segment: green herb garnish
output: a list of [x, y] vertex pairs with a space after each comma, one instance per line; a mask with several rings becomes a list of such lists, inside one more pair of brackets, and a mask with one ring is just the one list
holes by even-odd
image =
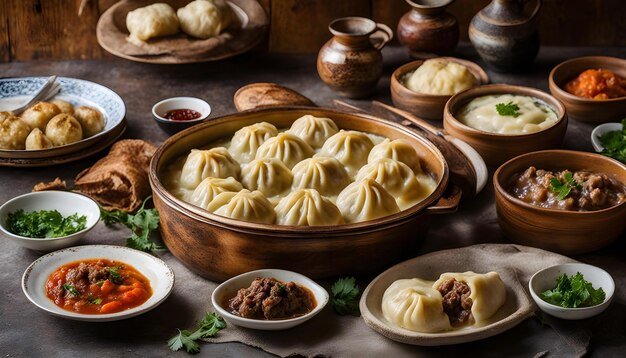
[[520, 110], [519, 106], [511, 101], [512, 102], [504, 103], [499, 103], [495, 105], [497, 111], [499, 115], [504, 116], [511, 116], [515, 118], [522, 114], [518, 112]]
[[540, 298], [549, 303], [562, 307], [567, 308], [588, 307], [597, 305], [605, 301], [605, 293], [602, 288], [594, 289], [591, 283], [585, 280], [582, 274], [579, 272], [569, 278], [566, 273], [557, 278], [556, 286], [553, 290], [548, 290], [540, 294]]
[[100, 298], [95, 298], [91, 297], [87, 299], [90, 304], [98, 305], [102, 303], [102, 299]]
[[278, 289], [279, 293], [281, 296], [285, 296], [287, 293], [286, 286], [281, 284], [278, 284]]
[[621, 130], [612, 131], [608, 132], [600, 137], [600, 140], [604, 148], [601, 154], [618, 160], [626, 164], [626, 117], [621, 122], [622, 126]]
[[126, 246], [139, 250], [147, 252], [164, 249], [164, 247], [158, 245], [150, 239], [150, 235], [159, 227], [159, 213], [155, 208], [149, 209], [145, 208], [146, 202], [151, 199], [151, 196], [145, 199], [138, 211], [134, 214], [118, 210], [108, 211], [101, 209], [101, 216], [104, 223], [108, 226], [118, 223], [122, 224], [130, 229], [132, 233], [130, 237], [126, 241]]
[[67, 291], [75, 297], [77, 297], [79, 296], [79, 292], [77, 290], [73, 285], [69, 284], [65, 283], [67, 284], [62, 285], [62, 288], [63, 292]]
[[70, 235], [80, 231], [86, 228], [87, 217], [76, 213], [69, 216], [65, 217], [57, 210], [44, 210], [29, 212], [25, 212], [22, 208], [14, 212], [8, 214], [7, 221], [7, 228], [11, 233], [22, 236], [32, 238], [55, 238]]
[[106, 267], [105, 269], [109, 274], [109, 280], [115, 284], [121, 284], [121, 276], [118, 271], [123, 268], [120, 266], [113, 266], [111, 267]]
[[173, 351], [177, 351], [184, 347], [188, 353], [195, 354], [200, 352], [200, 347], [196, 341], [201, 338], [213, 337], [218, 332], [226, 327], [226, 323], [222, 317], [217, 314], [209, 311], [202, 320], [197, 322], [198, 329], [194, 332], [190, 332], [187, 330], [183, 330], [177, 329], [179, 333], [168, 341], [169, 348]]
[[331, 288], [332, 294], [332, 298], [331, 300], [332, 306], [335, 312], [341, 315], [351, 315], [358, 316], [360, 315], [359, 304], [359, 288], [354, 277], [349, 278], [341, 278], [335, 282]]
[[566, 172], [564, 175], [565, 182], [561, 182], [560, 180], [555, 177], [550, 178], [550, 188], [551, 192], [557, 194], [557, 200], [561, 201], [567, 197], [570, 193], [572, 189], [581, 189], [582, 187], [573, 177], [572, 172]]

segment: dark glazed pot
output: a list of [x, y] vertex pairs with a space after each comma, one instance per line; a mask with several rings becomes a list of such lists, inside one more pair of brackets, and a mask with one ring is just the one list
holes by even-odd
[[455, 17], [445, 11], [446, 7], [456, 0], [405, 0], [413, 9], [402, 16], [398, 24], [397, 33], [399, 42], [410, 50], [412, 56], [417, 57], [425, 57], [422, 55], [433, 53], [440, 54], [449, 52], [455, 48], [459, 39], [459, 26]]
[[523, 70], [533, 61], [537, 54], [540, 47], [536, 21], [537, 16], [542, 4], [542, 0], [536, 0], [536, 5], [531, 14], [525, 14], [524, 9], [527, 0], [493, 0], [490, 4], [479, 12], [472, 20], [469, 27], [469, 37], [473, 45], [483, 60], [495, 70], [501, 72], [518, 72]]
[[378, 24], [368, 18], [354, 17], [348, 17], [333, 20], [328, 27], [333, 36], [319, 51], [317, 62], [317, 68], [320, 78], [332, 89], [342, 96], [350, 98], [360, 98], [370, 95], [382, 74], [383, 66], [383, 60], [380, 50], [394, 37], [390, 28], [383, 24]]

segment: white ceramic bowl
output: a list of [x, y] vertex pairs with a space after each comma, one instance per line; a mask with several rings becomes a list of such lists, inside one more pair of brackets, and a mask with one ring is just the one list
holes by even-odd
[[[126, 247], [103, 245], [87, 245], [68, 248], [50, 253], [41, 257], [32, 263], [26, 270], [22, 278], [22, 289], [27, 298], [38, 307], [53, 315], [65, 318], [82, 321], [115, 321], [139, 315], [156, 307], [170, 295], [174, 284], [174, 274], [171, 268], [158, 258], [146, 253]], [[142, 305], [119, 312], [107, 314], [83, 314], [65, 310], [59, 307], [45, 295], [45, 284], [50, 275], [61, 266], [75, 261], [98, 258], [120, 261], [132, 266], [149, 279], [153, 292], [152, 296]]]
[[[100, 210], [98, 204], [90, 198], [84, 195], [71, 192], [61, 191], [44, 191], [28, 193], [14, 198], [4, 203], [0, 208], [0, 231], [4, 236], [18, 245], [28, 249], [40, 251], [51, 251], [75, 245], [82, 237], [96, 225], [100, 217]], [[29, 238], [10, 233], [6, 227], [9, 213], [12, 213], [22, 208], [26, 212], [45, 210], [57, 210], [65, 217], [76, 213], [86, 216], [86, 228], [80, 231], [70, 235], [56, 238]]]
[[594, 128], [591, 134], [591, 140], [593, 148], [597, 152], [601, 152], [604, 148], [600, 140], [600, 137], [609, 132], [614, 131], [618, 131], [622, 130], [622, 123], [605, 123], [599, 125]]
[[[193, 97], [171, 97], [163, 100], [155, 104], [152, 108], [152, 114], [157, 123], [162, 129], [171, 134], [175, 133], [183, 129], [190, 127], [207, 119], [211, 112], [211, 106], [205, 101], [201, 99]], [[201, 114], [200, 118], [184, 121], [176, 121], [170, 120], [164, 117], [168, 111], [175, 110], [178, 109], [191, 109]]]
[[[615, 289], [615, 283], [611, 276], [604, 270], [595, 266], [581, 263], [571, 263], [552, 266], [539, 271], [533, 275], [529, 282], [529, 289], [532, 297], [540, 309], [547, 314], [560, 318], [568, 320], [576, 320], [588, 318], [599, 314], [605, 310], [609, 305], [612, 299]], [[556, 284], [556, 279], [564, 273], [570, 276], [575, 275], [578, 271], [583, 275], [585, 280], [591, 283], [595, 289], [602, 288], [606, 296], [604, 302], [596, 306], [580, 308], [565, 308], [548, 303], [542, 300], [538, 295], [547, 290], [554, 288]]]
[[[230, 322], [238, 326], [255, 329], [264, 330], [281, 330], [291, 328], [305, 322], [310, 319], [322, 310], [329, 300], [329, 294], [325, 289], [306, 276], [291, 271], [275, 269], [264, 269], [249, 272], [239, 275], [228, 280], [219, 285], [213, 292], [211, 297], [212, 303], [218, 313]], [[269, 278], [274, 278], [280, 281], [287, 282], [292, 281], [311, 290], [315, 298], [317, 305], [312, 311], [302, 316], [290, 319], [276, 320], [263, 320], [244, 318], [230, 313], [228, 309], [222, 306], [225, 301], [235, 296], [239, 289], [249, 287], [252, 282], [258, 277]]]

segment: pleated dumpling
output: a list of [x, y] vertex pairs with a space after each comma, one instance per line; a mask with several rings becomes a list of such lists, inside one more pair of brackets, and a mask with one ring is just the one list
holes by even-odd
[[274, 223], [276, 216], [273, 206], [265, 196], [259, 191], [251, 191], [244, 189], [238, 192], [225, 192], [218, 195], [207, 205], [207, 210], [216, 214], [238, 220], [250, 222], [270, 224]]
[[340, 211], [330, 200], [324, 197], [316, 189], [299, 189], [282, 198], [275, 209], [277, 216], [277, 223], [281, 225], [294, 225], [309, 226], [332, 225], [343, 224], [344, 220]]
[[338, 127], [331, 118], [320, 117], [316, 117], [312, 115], [304, 115], [295, 121], [290, 128], [288, 132], [296, 135], [314, 148], [318, 148], [322, 147], [325, 141], [339, 131]]
[[369, 153], [374, 145], [371, 139], [364, 133], [356, 131], [347, 130], [341, 130], [326, 141], [320, 151], [319, 156], [329, 156], [334, 157], [340, 161], [347, 169], [350, 175], [354, 175], [362, 166], [366, 164]]
[[231, 177], [238, 179], [241, 170], [239, 164], [230, 154], [226, 148], [222, 147], [217, 147], [207, 150], [202, 150], [192, 149], [190, 153], [187, 157], [182, 169], [180, 180], [180, 184], [183, 188], [190, 189], [194, 189], [199, 185], [201, 181], [208, 177], [221, 178], [226, 178]]
[[413, 170], [414, 174], [422, 173], [422, 170], [419, 158], [416, 151], [409, 143], [402, 139], [390, 140], [391, 139], [386, 139], [374, 146], [370, 152], [368, 158], [368, 163], [372, 163], [378, 159], [387, 158], [395, 160], [403, 163]]
[[220, 178], [208, 177], [201, 181], [190, 196], [190, 203], [203, 208], [207, 208], [208, 204], [218, 195], [224, 192], [240, 192], [244, 187], [236, 180], [232, 177], [225, 178]]
[[264, 142], [278, 134], [277, 128], [272, 124], [265, 122], [260, 122], [249, 126], [243, 127], [234, 134], [230, 144], [229, 150], [236, 159], [241, 163], [247, 163], [254, 159], [258, 149]]
[[260, 191], [267, 196], [272, 196], [277, 195], [285, 191], [291, 186], [293, 177], [292, 172], [280, 160], [273, 158], [264, 158], [262, 159], [256, 159], [243, 166], [241, 176], [241, 180], [243, 184], [247, 189]]
[[298, 137], [289, 133], [280, 133], [277, 136], [270, 138], [259, 147], [256, 154], [256, 159], [267, 158], [275, 158], [281, 160], [287, 167], [291, 169], [299, 162], [314, 155], [314, 150], [308, 144]]
[[427, 333], [435, 333], [452, 329], [447, 315], [444, 311], [441, 293], [431, 285], [433, 282], [415, 278], [413, 279], [401, 279], [394, 282], [388, 287], [384, 293], [382, 300], [382, 311], [386, 320], [397, 326], [408, 330]]
[[348, 185], [351, 181], [349, 176], [343, 165], [336, 159], [332, 157], [319, 157], [315, 157], [306, 159], [295, 165], [292, 170], [293, 176], [293, 183], [292, 187], [295, 189], [304, 189], [306, 188], [315, 189], [323, 195], [330, 196], [336, 195]]
[[348, 185], [337, 197], [336, 203], [343, 215], [346, 222], [351, 223], [371, 220], [390, 215], [400, 211], [395, 199], [379, 184], [374, 179], [364, 179]]

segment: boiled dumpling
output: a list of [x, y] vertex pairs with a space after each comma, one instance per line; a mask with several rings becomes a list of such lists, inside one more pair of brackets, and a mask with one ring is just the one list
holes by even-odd
[[73, 143], [83, 139], [83, 131], [79, 122], [72, 116], [68, 114], [62, 113], [52, 118], [48, 123], [45, 129], [45, 134], [55, 146], [61, 146]]
[[222, 0], [197, 0], [191, 2], [184, 7], [178, 9], [177, 13], [182, 31], [193, 37], [205, 39], [219, 35], [225, 29], [229, 26], [232, 21], [232, 11], [227, 3]]
[[374, 146], [370, 152], [368, 158], [368, 163], [372, 163], [378, 159], [387, 158], [402, 162], [412, 169], [415, 174], [423, 173], [422, 172], [419, 158], [416, 151], [409, 143], [402, 139], [391, 140], [386, 138], [384, 141]]
[[315, 157], [306, 159], [295, 165], [292, 170], [293, 176], [293, 183], [292, 187], [295, 189], [302, 189], [306, 188], [315, 189], [323, 195], [330, 196], [336, 195], [348, 185], [351, 181], [347, 172], [341, 163], [336, 159], [332, 157], [319, 157]]
[[297, 225], [306, 226], [335, 225], [345, 223], [340, 211], [330, 200], [322, 196], [317, 190], [311, 189], [299, 189], [282, 198], [275, 209], [277, 216], [277, 223], [281, 225]]
[[275, 126], [266, 122], [261, 122], [249, 126], [243, 127], [235, 133], [231, 141], [229, 149], [233, 156], [241, 163], [247, 163], [254, 158], [259, 147], [270, 138], [276, 136], [278, 132]]
[[319, 156], [329, 156], [334, 157], [340, 161], [347, 169], [350, 175], [354, 175], [367, 161], [368, 155], [374, 145], [371, 139], [364, 133], [356, 131], [351, 131], [341, 130], [326, 141], [320, 151]]
[[415, 92], [436, 95], [452, 95], [476, 85], [479, 82], [469, 69], [465, 66], [454, 62], [437, 59], [428, 59], [412, 73], [406, 82], [406, 87]]
[[273, 196], [281, 193], [288, 189], [291, 185], [293, 177], [292, 172], [280, 160], [273, 158], [264, 158], [262, 159], [256, 159], [243, 166], [241, 176], [241, 180], [244, 186], [250, 190], [258, 190], [267, 196]]
[[244, 189], [238, 192], [225, 192], [218, 195], [207, 205], [207, 210], [216, 214], [234, 219], [251, 222], [270, 224], [274, 223], [276, 216], [273, 206], [265, 196], [259, 191], [251, 191]]
[[224, 192], [238, 192], [243, 189], [242, 185], [232, 177], [229, 177], [225, 179], [221, 178], [208, 177], [201, 181], [199, 185], [195, 189], [191, 195], [190, 199], [190, 203], [203, 208], [206, 208], [211, 201], [218, 195]]
[[202, 150], [192, 149], [185, 162], [182, 169], [180, 181], [180, 185], [184, 188], [189, 189], [194, 189], [199, 185], [201, 181], [208, 177], [223, 178], [231, 177], [238, 179], [241, 170], [239, 164], [224, 147], [217, 147], [207, 150]]
[[21, 150], [25, 149], [25, 142], [30, 132], [30, 127], [21, 119], [8, 112], [0, 112], [0, 149], [11, 150]]
[[444, 311], [442, 302], [443, 298], [440, 292], [432, 286], [432, 282], [415, 278], [413, 279], [401, 279], [394, 282], [388, 287], [384, 293], [382, 300], [382, 311], [386, 320], [399, 327], [413, 331], [429, 333], [441, 332], [452, 329], [448, 317]]
[[73, 105], [69, 102], [64, 100], [58, 99], [49, 102], [55, 105], [60, 109], [61, 113], [73, 114], [74, 113], [74, 109]]
[[256, 154], [256, 159], [267, 158], [275, 158], [281, 160], [289, 169], [293, 168], [296, 164], [304, 159], [311, 157], [314, 153], [314, 150], [306, 143], [303, 140], [292, 134], [286, 133], [280, 133], [277, 136], [270, 138], [259, 147]]
[[51, 119], [56, 115], [62, 113], [59, 107], [54, 104], [46, 102], [39, 102], [25, 110], [20, 116], [25, 123], [28, 124], [31, 129], [38, 128], [43, 131], [45, 130], [46, 126]]
[[165, 3], [156, 3], [154, 4], [139, 8], [129, 12], [126, 17], [126, 25], [130, 34], [129, 39], [131, 42], [146, 41], [151, 38], [175, 34], [179, 32], [179, 19], [171, 6]]
[[81, 106], [74, 109], [74, 117], [78, 120], [81, 125], [85, 137], [90, 137], [101, 132], [105, 126], [105, 121], [103, 116], [101, 112], [93, 108], [85, 106]]
[[49, 138], [38, 128], [34, 128], [29, 134], [25, 141], [25, 150], [34, 150], [45, 149], [53, 147], [53, 145]]
[[337, 198], [336, 204], [342, 213], [346, 222], [351, 223], [371, 220], [390, 215], [400, 211], [395, 199], [379, 184], [374, 179], [363, 179], [349, 185], [341, 192]]
[[318, 148], [322, 147], [325, 141], [339, 131], [337, 126], [332, 119], [321, 117], [317, 117], [310, 115], [304, 115], [295, 121], [290, 128], [288, 132], [296, 135], [314, 148]]

